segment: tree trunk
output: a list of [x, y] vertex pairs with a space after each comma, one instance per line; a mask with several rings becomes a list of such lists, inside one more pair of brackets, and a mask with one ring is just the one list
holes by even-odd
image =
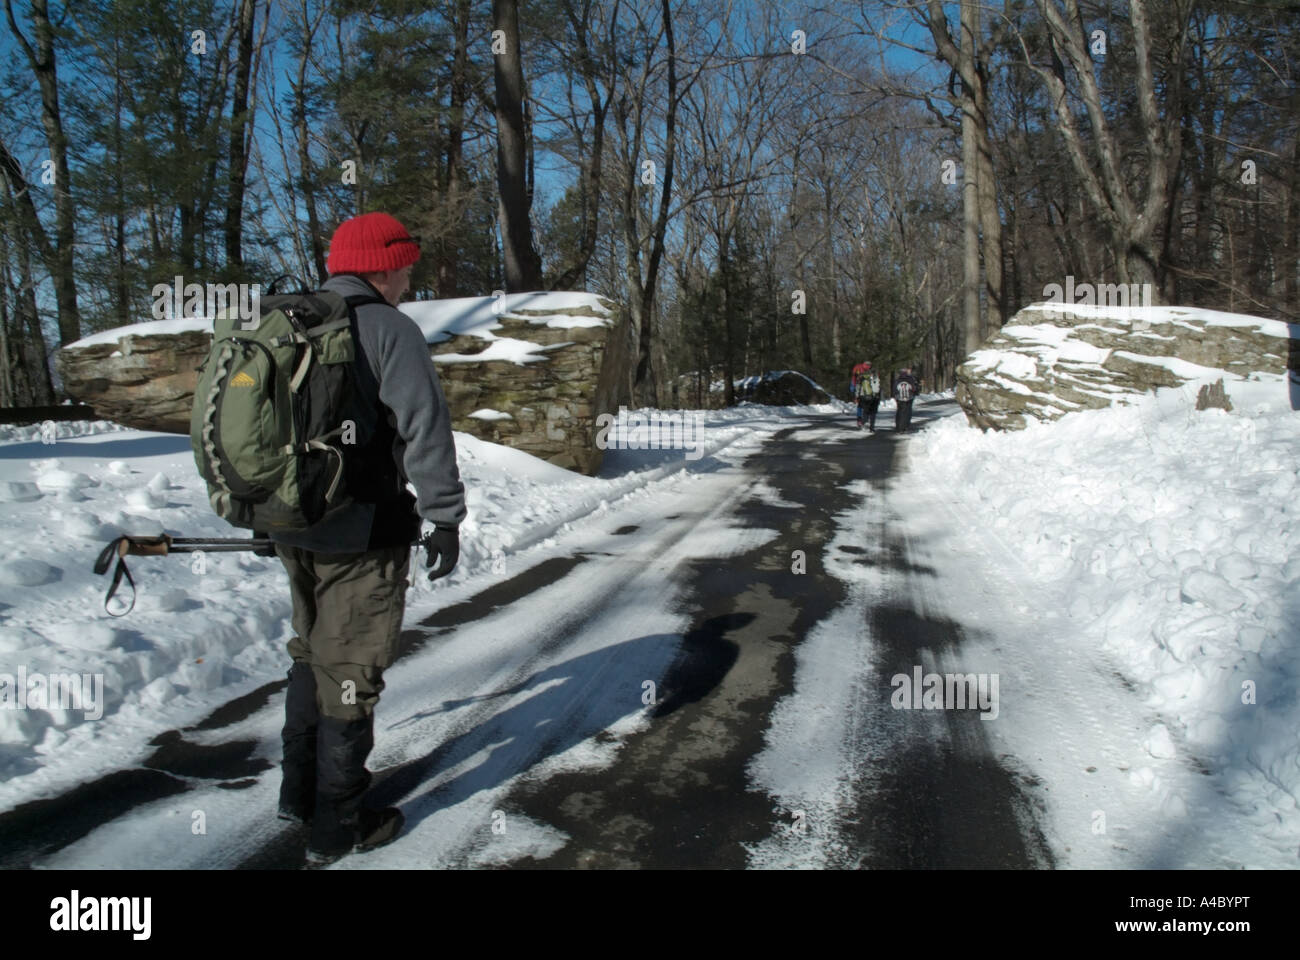
[[114, 254], [114, 307], [117, 326], [129, 325], [131, 304], [127, 280], [126, 209], [122, 124], [123, 110], [123, 81], [120, 56], [121, 40], [120, 33], [114, 30], [114, 56], [115, 78], [114, 83], [113, 160], [113, 174], [114, 196], [113, 204]]
[[306, 214], [313, 264], [315, 268], [317, 285], [324, 283], [327, 277], [325, 244], [316, 203], [314, 177], [309, 149], [310, 140], [307, 125], [306, 74], [314, 28], [308, 18], [308, 12], [304, 1], [301, 12], [303, 17], [302, 50], [299, 57], [296, 83], [292, 84], [293, 97], [292, 106], [292, 127], [297, 145], [297, 158], [299, 166], [299, 182]]
[[[806, 300], [807, 293], [804, 257], [801, 253], [796, 267], [798, 287], [805, 296], [804, 311], [798, 317], [801, 350], [805, 368], [811, 374], [813, 367], [813, 361]], [[797, 228], [800, 160], [801, 156], [801, 139], [795, 139], [792, 162], [792, 185], [788, 216], [788, 229], [795, 245], [798, 250]], [[788, 308], [788, 303], [781, 309]]]
[[36, 36], [35, 49], [28, 43], [14, 17], [11, 0], [5, 0], [6, 13], [11, 30], [26, 56], [37, 79], [42, 105], [42, 121], [51, 158], [54, 162], [55, 244], [50, 256], [43, 257], [54, 287], [58, 309], [58, 324], [61, 343], [69, 343], [80, 338], [80, 316], [77, 302], [74, 257], [75, 229], [75, 207], [72, 195], [67, 153], [67, 139], [63, 128], [58, 93], [57, 72], [53, 46], [54, 32], [48, 16], [47, 0], [31, 0], [31, 11]]
[[[457, 0], [454, 19], [455, 51], [452, 66], [446, 154], [446, 188], [444, 206], [453, 217], [460, 218], [460, 186], [464, 176], [463, 161], [464, 113], [469, 97], [469, 75], [468, 35], [470, 15], [470, 0]], [[444, 240], [436, 268], [436, 282], [439, 298], [453, 298], [458, 296], [458, 273], [459, 253], [455, 243]]]
[[974, 65], [977, 81], [975, 95], [978, 160], [977, 190], [982, 240], [983, 263], [988, 306], [984, 327], [985, 339], [998, 331], [1007, 318], [1003, 247], [1003, 234], [996, 196], [996, 183], [988, 124], [988, 84], [984, 63]]
[[843, 365], [839, 314], [838, 309], [838, 289], [833, 242], [832, 218], [834, 213], [831, 184], [828, 178], [823, 183], [824, 215], [824, 228], [823, 237], [825, 249], [826, 277], [829, 286], [832, 363], [838, 377]]
[[950, 384], [948, 376], [949, 368], [947, 342], [945, 335], [945, 325], [939, 315], [935, 313], [933, 303], [932, 284], [926, 284], [922, 293], [923, 309], [927, 317], [931, 318], [935, 345], [935, 368], [934, 386], [936, 390], [946, 389]]
[[1284, 248], [1286, 252], [1284, 259], [1285, 278], [1284, 283], [1285, 302], [1295, 319], [1300, 320], [1300, 285], [1297, 280], [1300, 269], [1300, 133], [1296, 133], [1293, 142], [1290, 175], [1287, 188], [1288, 198]]
[[1011, 257], [1010, 278], [1011, 288], [1009, 298], [1004, 304], [1006, 312], [1010, 313], [1012, 307], [1020, 307], [1025, 304], [1020, 263], [1021, 246], [1022, 240], [1020, 232], [1020, 212], [1019, 205], [1013, 202], [1008, 204], [1008, 226], [1010, 234]]
[[723, 406], [728, 407], [735, 405], [735, 378], [733, 358], [732, 298], [730, 288], [730, 266], [727, 248], [729, 243], [729, 237], [720, 233], [718, 237], [719, 262], [722, 284], [724, 337], [723, 372], [723, 383], [724, 389]]
[[678, 100], [675, 45], [669, 0], [662, 0], [662, 14], [667, 47], [668, 97], [666, 111], [664, 173], [659, 206], [643, 290], [643, 323], [639, 331], [638, 357], [634, 384], [645, 395], [651, 406], [658, 406], [657, 386], [652, 369], [651, 358], [654, 312], [658, 273], [663, 256], [674, 169], [676, 113]]
[[[199, 273], [205, 274], [212, 269], [207, 225], [212, 222], [208, 212], [212, 207], [218, 176], [220, 153], [217, 145], [219, 122], [224, 110], [226, 89], [225, 78], [229, 68], [225, 61], [229, 49], [223, 46], [210, 83], [211, 100], [205, 102], [203, 95], [199, 96], [196, 113], [198, 129], [204, 132], [199, 137], [204, 162], [192, 215], [194, 266]], [[203, 70], [200, 65], [199, 73], [201, 78]]]
[[523, 108], [524, 85], [518, 27], [517, 0], [493, 0], [493, 28], [505, 32], [504, 52], [494, 55], [494, 62], [499, 200], [498, 209], [505, 268], [506, 288], [508, 292], [541, 290], [541, 263], [532, 241], [527, 163], [527, 145]]
[[[636, 196], [636, 181], [634, 167], [629, 163], [626, 182], [621, 201], [623, 210], [624, 286], [629, 314], [630, 330], [634, 341], [632, 347], [634, 351], [639, 349], [640, 333], [648, 321], [644, 313], [645, 304], [641, 279], [639, 235], [639, 202]], [[635, 364], [629, 364], [627, 385], [628, 395], [634, 404], [640, 404], [640, 399], [635, 392]], [[626, 116], [620, 106], [619, 117], [620, 129], [625, 130]]]
[[[981, 45], [980, 6], [978, 0], [961, 0], [958, 43], [953, 42], [941, 0], [928, 0], [925, 21], [936, 44], [936, 54], [956, 72], [961, 84], [961, 126], [963, 181], [963, 324], [965, 349], [969, 352], [1004, 323], [1006, 315], [1003, 233], [998, 208], [993, 152], [989, 131], [989, 84], [987, 62], [992, 41]], [[979, 299], [981, 248], [984, 274], [984, 286], [988, 299], [987, 318], [982, 318]]]
[[[29, 403], [36, 405], [55, 403], [55, 394], [49, 363], [48, 350], [41, 327], [34, 291], [35, 286], [28, 249], [24, 243], [16, 243], [14, 247], [19, 267], [19, 282], [16, 290], [17, 296], [13, 309], [15, 316], [14, 332], [19, 335], [17, 360], [26, 373]], [[4, 181], [5, 201], [10, 208], [21, 208], [20, 200], [30, 203], [30, 196], [20, 195], [10, 179]], [[5, 275], [4, 280], [7, 286], [8, 257], [3, 260]], [[24, 321], [28, 329], [27, 338], [21, 338], [21, 331]]]
[[256, 0], [240, 0], [238, 19], [238, 46], [235, 73], [234, 98], [231, 111], [231, 126], [229, 150], [228, 192], [224, 225], [225, 253], [228, 268], [242, 268], [242, 218], [247, 166], [248, 91], [253, 51], [254, 28], [256, 15]]
[[18, 366], [10, 349], [10, 319], [8, 277], [9, 252], [8, 247], [8, 234], [0, 229], [0, 407], [21, 405], [16, 399], [14, 370]]
[[[179, 240], [177, 248], [177, 255], [182, 271], [189, 272], [193, 270], [196, 262], [195, 249], [195, 205], [195, 186], [190, 178], [182, 180], [176, 199], [179, 228]], [[184, 106], [179, 85], [173, 93], [172, 113], [173, 133], [185, 171], [193, 171], [192, 156], [195, 148], [186, 124]]]
[[[1128, 166], [1103, 103], [1077, 0], [1065, 0], [1065, 15], [1052, 0], [1034, 0], [1049, 30], [1053, 61], [1049, 68], [1028, 63], [1046, 84], [1067, 153], [1095, 217], [1101, 220], [1111, 240], [1119, 283], [1157, 284], [1161, 251], [1167, 246], [1156, 234], [1168, 225], [1169, 185], [1181, 153], [1182, 85], [1180, 74], [1162, 88], [1166, 99], [1162, 109], [1156, 99], [1157, 87], [1152, 71], [1151, 56], [1154, 45], [1144, 0], [1129, 0], [1129, 16], [1133, 31], [1134, 87], [1139, 129], [1144, 138], [1145, 196], [1135, 199], [1125, 173]], [[1086, 110], [1091, 135], [1086, 147], [1067, 94], [1063, 54], [1078, 82], [1077, 93]], [[1177, 33], [1168, 45], [1171, 56], [1181, 60], [1190, 18], [1188, 0], [1170, 0], [1179, 19]], [[1096, 151], [1097, 171], [1089, 161], [1089, 149]]]
[[571, 27], [576, 47], [576, 62], [591, 106], [592, 142], [586, 151], [580, 177], [582, 231], [576, 260], [555, 282], [554, 289], [569, 289], [585, 278], [587, 266], [597, 247], [602, 178], [605, 120], [608, 110], [608, 99], [602, 100], [596, 81], [596, 69], [587, 37], [587, 16], [590, 4], [585, 4], [581, 15], [574, 8], [571, 0], [566, 0], [564, 8]]
[[[979, 241], [980, 201], [978, 180], [980, 168], [976, 107], [974, 85], [963, 81], [962, 88], [963, 234], [963, 311], [964, 351], [969, 356], [983, 341], [979, 297], [980, 269]], [[962, 0], [960, 34], [960, 72], [962, 77], [974, 76], [974, 51], [979, 29], [979, 12], [974, 0]]]

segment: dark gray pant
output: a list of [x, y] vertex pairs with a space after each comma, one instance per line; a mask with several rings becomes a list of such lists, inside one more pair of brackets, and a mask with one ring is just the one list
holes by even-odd
[[896, 421], [896, 430], [904, 431], [910, 429], [913, 400], [897, 400]]
[[866, 422], [870, 430], [874, 431], [874, 425], [881, 398], [874, 396], [869, 398], [860, 398], [859, 402], [858, 417], [859, 423]]

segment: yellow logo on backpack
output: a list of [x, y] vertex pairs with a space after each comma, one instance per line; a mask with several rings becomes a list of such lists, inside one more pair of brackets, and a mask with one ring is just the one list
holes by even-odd
[[255, 380], [244, 371], [240, 371], [230, 382], [230, 386], [241, 387], [251, 387], [256, 385]]

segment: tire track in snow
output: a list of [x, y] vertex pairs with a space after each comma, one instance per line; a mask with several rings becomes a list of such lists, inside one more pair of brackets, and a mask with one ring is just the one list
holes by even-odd
[[[961, 625], [935, 617], [929, 595], [922, 588], [936, 572], [910, 548], [898, 516], [889, 509], [888, 486], [901, 472], [894, 456], [908, 442], [887, 432], [840, 442], [857, 451], [850, 474], [855, 503], [836, 519], [839, 529], [827, 552], [827, 569], [843, 583], [847, 601], [814, 631], [797, 653], [796, 693], [778, 706], [766, 749], [753, 766], [765, 788], [777, 791], [783, 805], [818, 812], [804, 837], [777, 831], [751, 851], [755, 866], [840, 867], [1026, 866], [1048, 862], [1032, 816], [1025, 816], [1024, 783], [990, 752], [982, 719], [967, 711], [894, 710], [890, 677], [918, 663], [933, 671], [940, 661], [953, 662], [970, 638]], [[845, 704], [843, 748], [832, 757], [824, 745], [822, 768], [839, 763], [839, 778], [808, 777], [788, 760], [825, 720], [815, 715], [820, 703]], [[820, 676], [817, 663], [831, 657], [841, 670]], [[856, 557], [854, 564], [830, 559], [846, 555]], [[915, 422], [932, 419], [922, 407]], [[783, 777], [775, 775], [783, 759], [788, 768]]]

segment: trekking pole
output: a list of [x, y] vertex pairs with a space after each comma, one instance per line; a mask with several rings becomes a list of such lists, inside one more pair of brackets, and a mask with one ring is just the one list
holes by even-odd
[[[124, 560], [125, 555], [146, 556], [160, 556], [172, 553], [203, 552], [232, 552], [252, 550], [260, 552], [273, 550], [274, 542], [268, 538], [181, 538], [164, 534], [153, 536], [120, 536], [109, 543], [99, 555], [94, 565], [94, 573], [105, 574], [114, 556], [118, 559], [112, 582], [105, 597], [105, 610], [113, 617], [123, 617], [133, 609], [136, 597], [136, 587]], [[132, 588], [131, 604], [122, 613], [113, 613], [109, 608], [109, 602], [115, 594], [124, 576]]]

